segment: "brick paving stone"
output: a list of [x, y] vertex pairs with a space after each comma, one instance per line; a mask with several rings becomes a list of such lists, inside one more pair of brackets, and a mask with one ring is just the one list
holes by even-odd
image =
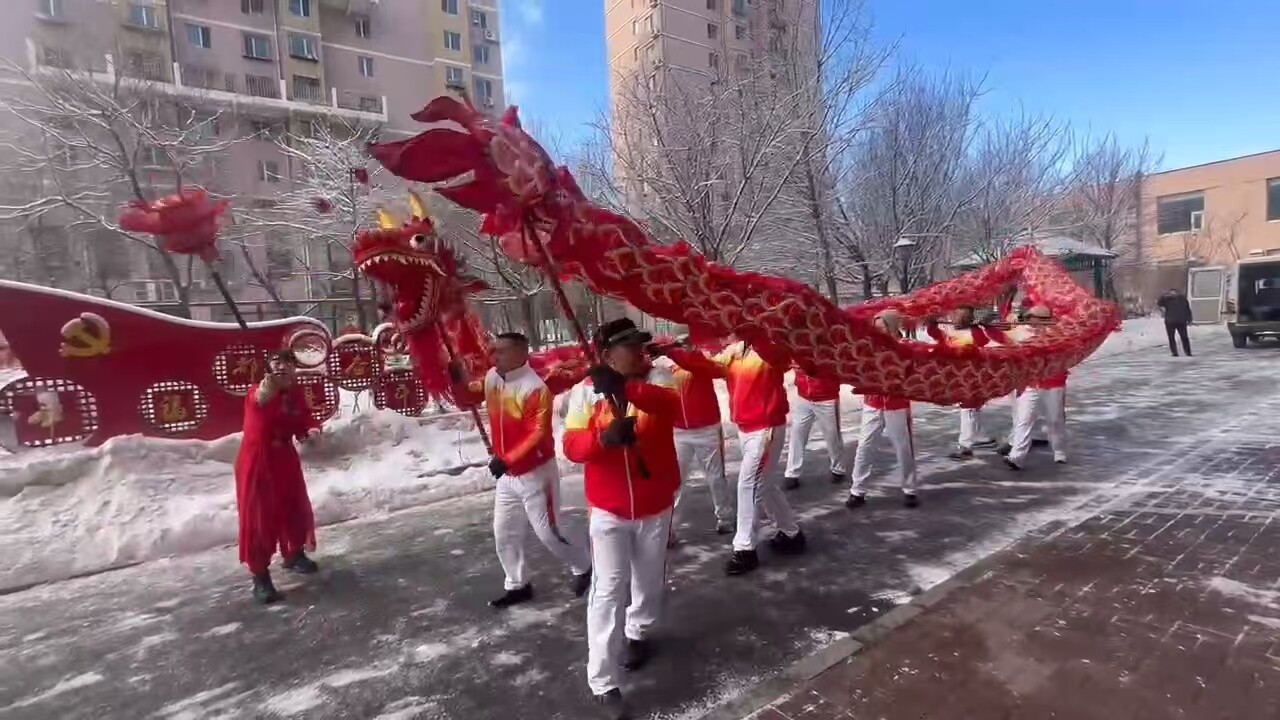
[[[946, 719], [1195, 720], [1273, 720], [1280, 717], [1280, 524], [1274, 521], [1280, 505], [1280, 441], [1233, 438], [1225, 431], [1212, 447], [1200, 448], [1166, 468], [1157, 483], [1135, 478], [1134, 487], [1074, 526], [1049, 535], [1033, 534], [997, 558], [981, 579], [955, 590], [847, 662], [836, 665], [770, 707], [783, 718]], [[1249, 434], [1280, 430], [1280, 421], [1254, 417]]]

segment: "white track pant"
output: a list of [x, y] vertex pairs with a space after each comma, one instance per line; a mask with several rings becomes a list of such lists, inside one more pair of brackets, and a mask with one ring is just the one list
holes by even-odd
[[883, 434], [891, 443], [901, 474], [901, 486], [905, 494], [914, 494], [917, 484], [917, 477], [914, 454], [910, 409], [883, 410], [864, 405], [862, 413], [860, 436], [855, 456], [850, 494], [860, 496], [865, 494], [867, 482], [871, 477], [872, 463], [871, 455], [876, 441]]
[[958, 444], [961, 449], [970, 450], [977, 444], [982, 444], [992, 442], [994, 438], [986, 432], [982, 422], [982, 408], [960, 408], [960, 430]]
[[505, 574], [505, 589], [510, 590], [525, 586], [528, 582], [526, 575], [525, 544], [528, 527], [532, 526], [539, 540], [576, 574], [585, 574], [591, 567], [587, 543], [580, 538], [567, 538], [558, 526], [560, 477], [555, 460], [550, 460], [527, 474], [516, 476], [505, 475], [497, 480], [495, 492], [494, 521], [494, 534], [497, 553]]
[[702, 428], [676, 430], [674, 436], [677, 455], [682, 482], [676, 498], [676, 519], [673, 523], [678, 526], [685, 489], [696, 463], [702, 468], [711, 496], [717, 520], [726, 522], [734, 518], [729, 486], [725, 472], [724, 449], [724, 436], [722, 426], [718, 424]]
[[672, 510], [638, 520], [628, 520], [594, 507], [590, 512], [589, 528], [593, 563], [593, 575], [587, 606], [587, 627], [588, 649], [587, 673], [590, 690], [598, 696], [618, 687], [623, 636], [635, 640], [645, 639], [653, 625], [659, 620], [665, 595], [666, 549]]
[[832, 473], [842, 475], [846, 472], [842, 464], [844, 453], [843, 442], [839, 419], [839, 408], [837, 400], [825, 401], [810, 401], [800, 398], [791, 406], [788, 456], [785, 477], [799, 479], [812, 426], [816, 423], [824, 438], [830, 458], [830, 469]]
[[1037, 419], [1042, 417], [1045, 421], [1046, 429], [1050, 445], [1056, 457], [1065, 457], [1066, 443], [1065, 387], [1045, 389], [1028, 388], [1017, 399], [1014, 411], [1014, 422], [1011, 440], [1012, 449], [1008, 457], [1013, 463], [1021, 464], [1026, 458], [1031, 446], [1033, 433]]
[[738, 433], [742, 455], [738, 485], [737, 514], [737, 529], [733, 542], [733, 550], [738, 551], [755, 550], [758, 528], [761, 521], [759, 503], [763, 504], [765, 510], [779, 532], [792, 536], [799, 532], [796, 516], [786, 499], [775, 470], [783, 442], [783, 428], [779, 426], [748, 433]]

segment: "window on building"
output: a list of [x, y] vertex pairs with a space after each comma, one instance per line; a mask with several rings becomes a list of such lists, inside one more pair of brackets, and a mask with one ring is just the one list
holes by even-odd
[[707, 35], [708, 39], [712, 40], [716, 40], [718, 38], [719, 26], [713, 23], [707, 23]]
[[211, 29], [207, 26], [189, 23], [186, 26], [187, 39], [192, 46], [206, 49], [211, 48]]
[[473, 62], [480, 64], [488, 64], [490, 61], [490, 49], [488, 45], [478, 44], [473, 46]]
[[364, 56], [358, 56], [358, 67], [360, 75], [365, 77], [374, 78], [374, 61], [372, 57]]
[[366, 39], [371, 37], [371, 26], [369, 16], [363, 15], [359, 15], [354, 17], [355, 29], [357, 36]]
[[718, 71], [720, 67], [720, 59], [719, 54], [715, 52], [711, 52], [708, 57], [709, 67], [714, 71]]
[[271, 41], [269, 36], [255, 33], [244, 33], [243, 37], [244, 41], [244, 55], [249, 58], [261, 60], [271, 60]]
[[639, 35], [639, 19], [633, 19], [632, 24], [632, 35]]
[[[384, 110], [381, 97], [367, 96], [361, 96], [358, 101], [358, 109], [365, 112], [380, 113]], [[371, 138], [371, 142], [376, 142], [376, 139]]]
[[1280, 178], [1272, 178], [1267, 180], [1267, 198], [1266, 220], [1271, 221], [1280, 220]]
[[294, 99], [305, 102], [320, 103], [325, 101], [324, 96], [319, 79], [314, 77], [303, 75], [294, 75], [292, 79], [293, 83], [293, 91]]
[[125, 74], [130, 77], [152, 80], [165, 80], [165, 60], [159, 53], [137, 50], [135, 51], [126, 51], [124, 57], [125, 61], [124, 70]]
[[716, 11], [718, 8], [717, 0], [707, 0], [706, 4], [707, 10], [712, 11]]
[[138, 149], [138, 165], [142, 167], [158, 168], [162, 168], [170, 165], [169, 159], [163, 150], [154, 146], [145, 146]]
[[65, 50], [58, 48], [45, 45], [42, 49], [41, 64], [49, 67], [64, 68], [72, 68], [73, 64], [70, 53]]
[[206, 140], [213, 139], [219, 136], [220, 132], [219, 116], [217, 113], [204, 111], [194, 111], [191, 115], [191, 127], [197, 137]]
[[311, 0], [289, 0], [289, 9], [291, 14], [300, 17], [311, 17], [312, 11], [311, 4]]
[[483, 106], [492, 106], [493, 102], [493, 84], [490, 79], [489, 78], [474, 78], [474, 91], [477, 99]]
[[472, 10], [471, 14], [472, 24], [482, 29], [487, 29], [487, 15], [484, 11], [478, 10]]
[[269, 122], [260, 120], [249, 120], [250, 135], [259, 139], [265, 140], [269, 140], [274, 128]]
[[263, 14], [265, 10], [265, 0], [241, 0], [241, 12], [244, 14]]
[[651, 34], [655, 33], [657, 29], [655, 17], [652, 13], [645, 18], [645, 24], [648, 32]]
[[289, 33], [288, 35], [290, 56], [295, 58], [309, 60], [319, 60], [319, 55], [318, 43], [316, 36], [298, 33]]
[[461, 51], [462, 37], [460, 33], [446, 30], [444, 33], [444, 43], [446, 49], [454, 51]]
[[446, 84], [450, 87], [465, 87], [465, 75], [463, 69], [458, 67], [450, 66], [446, 68]]
[[747, 15], [746, 0], [732, 0], [732, 12], [736, 15], [743, 16]]
[[459, 4], [458, 0], [441, 0], [442, 11], [448, 14], [455, 15], [459, 15]]
[[1157, 234], [1164, 234], [1193, 231], [1202, 229], [1203, 217], [1205, 206], [1203, 194], [1196, 194], [1161, 197], [1157, 199]]
[[158, 28], [159, 24], [155, 8], [149, 3], [143, 3], [135, 2], [130, 4], [129, 9], [129, 21], [133, 26], [148, 28]]
[[59, 18], [63, 17], [63, 4], [62, 0], [39, 0], [37, 13], [48, 18]]
[[281, 179], [280, 167], [278, 161], [270, 160], [260, 160], [258, 163], [259, 177], [261, 181], [272, 183], [278, 183]]
[[735, 25], [735, 38], [738, 40], [745, 40], [748, 34], [746, 26], [740, 25]]

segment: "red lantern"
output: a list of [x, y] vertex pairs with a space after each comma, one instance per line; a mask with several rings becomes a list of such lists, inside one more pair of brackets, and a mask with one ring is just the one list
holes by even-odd
[[219, 219], [230, 203], [225, 200], [213, 200], [203, 188], [191, 187], [177, 194], [166, 196], [150, 203], [135, 201], [120, 215], [119, 222], [123, 230], [155, 235], [164, 250], [175, 254], [196, 255], [209, 264], [217, 260], [219, 255], [216, 245]]

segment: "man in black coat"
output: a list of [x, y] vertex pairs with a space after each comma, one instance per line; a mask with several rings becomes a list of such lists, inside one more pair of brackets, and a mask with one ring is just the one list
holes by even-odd
[[1192, 311], [1187, 297], [1179, 290], [1175, 288], [1171, 288], [1160, 297], [1157, 303], [1163, 313], [1170, 352], [1175, 358], [1179, 355], [1175, 341], [1175, 332], [1180, 339], [1183, 350], [1186, 356], [1192, 355], [1187, 328], [1192, 319]]

